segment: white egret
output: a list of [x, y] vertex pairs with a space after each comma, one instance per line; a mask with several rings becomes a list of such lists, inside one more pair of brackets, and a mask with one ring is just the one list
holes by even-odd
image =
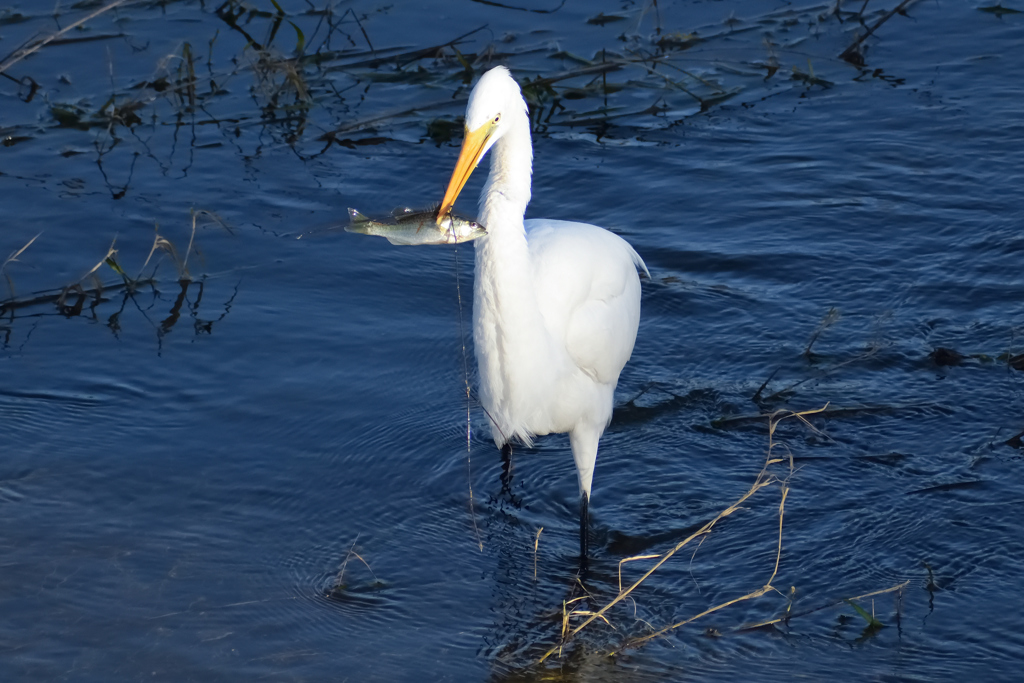
[[478, 162], [492, 148], [489, 175], [480, 198], [478, 217], [488, 234], [476, 241], [473, 317], [475, 353], [479, 369], [480, 399], [489, 417], [494, 440], [500, 449], [515, 438], [528, 445], [534, 436], [568, 432], [577, 471], [580, 495], [580, 562], [586, 562], [590, 494], [599, 441], [612, 416], [614, 391], [621, 371], [634, 347], [640, 316], [640, 284], [638, 269], [649, 275], [642, 259], [624, 239], [602, 228], [582, 223], [543, 219], [523, 220], [531, 196], [532, 148], [528, 110], [519, 87], [507, 69], [499, 65], [482, 76], [470, 95], [465, 117], [465, 138], [438, 215], [439, 222], [447, 215]]

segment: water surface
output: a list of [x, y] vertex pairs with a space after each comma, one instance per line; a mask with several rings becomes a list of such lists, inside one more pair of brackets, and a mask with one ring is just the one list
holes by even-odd
[[[405, 5], [281, 3], [283, 19], [272, 4], [132, 3], [103, 15], [10, 68], [0, 86], [0, 192], [4, 207], [0, 254], [33, 244], [3, 270], [14, 289], [0, 325], [2, 384], [0, 671], [4, 680], [538, 680], [645, 680], [854, 677], [872, 680], [1011, 679], [1024, 655], [1019, 609], [1022, 394], [1024, 295], [1020, 194], [1024, 140], [1017, 61], [1024, 16], [980, 11], [975, 3], [920, 3], [879, 27], [859, 68], [837, 58], [858, 31], [860, 3], [808, 5], [686, 2], [532, 4], [547, 15], [470, 2]], [[575, 583], [576, 479], [565, 436], [545, 437], [504, 466], [474, 405], [468, 456], [463, 351], [471, 302], [472, 247], [407, 249], [341, 232], [294, 238], [343, 220], [348, 205], [370, 212], [439, 200], [456, 157], [467, 72], [451, 48], [414, 58], [411, 54], [486, 26], [456, 45], [476, 76], [494, 60], [531, 79], [623, 59], [671, 54], [671, 65], [578, 76], [536, 96], [534, 194], [527, 216], [594, 221], [626, 236], [650, 267], [637, 346], [620, 380], [616, 415], [602, 442], [592, 505], [596, 559], [586, 583], [594, 608], [615, 597], [621, 558], [665, 551], [744, 494], [762, 468], [769, 442], [766, 422], [732, 418], [829, 406], [831, 413], [779, 426], [773, 454], [793, 454], [775, 593], [731, 607], [613, 658], [608, 649], [763, 586], [775, 566], [779, 487], [766, 488], [696, 547], [684, 549], [609, 618], [617, 630], [595, 624], [546, 668], [532, 664], [558, 637], [561, 610]], [[89, 10], [12, 2], [0, 10], [0, 54]], [[82, 278], [114, 246], [116, 263], [134, 278], [159, 233], [184, 257], [192, 232], [192, 211], [199, 211], [185, 279], [165, 252], [150, 282], [128, 291], [108, 264]], [[908, 582], [905, 589], [858, 602], [885, 626], [874, 630], [844, 599]], [[741, 628], [784, 614], [793, 597], [789, 623], [751, 630]], [[469, 210], [484, 178], [475, 175], [459, 204]], [[588, 24], [600, 12], [623, 20]], [[649, 561], [624, 569], [634, 579]]]

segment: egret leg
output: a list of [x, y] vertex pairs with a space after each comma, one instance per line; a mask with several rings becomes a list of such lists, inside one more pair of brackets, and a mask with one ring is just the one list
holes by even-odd
[[512, 472], [513, 467], [512, 458], [512, 448], [511, 443], [506, 442], [501, 449], [501, 455], [502, 467], [500, 479], [502, 486], [502, 491], [511, 494]]
[[588, 542], [589, 520], [589, 496], [586, 492], [582, 492], [580, 498], [580, 561], [581, 567], [586, 567], [588, 558]]
[[588, 556], [589, 500], [594, 468], [597, 456], [598, 443], [603, 427], [595, 427], [591, 425], [583, 424], [570, 432], [570, 442], [578, 477], [580, 496], [580, 556], [581, 566], [585, 568]]

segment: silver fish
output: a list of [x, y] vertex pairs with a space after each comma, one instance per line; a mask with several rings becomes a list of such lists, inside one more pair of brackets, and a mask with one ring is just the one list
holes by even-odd
[[344, 229], [348, 232], [385, 237], [393, 245], [431, 245], [460, 243], [474, 240], [487, 234], [484, 226], [451, 212], [439, 226], [436, 221], [438, 208], [417, 211], [410, 208], [397, 209], [389, 219], [380, 221], [371, 219], [354, 209], [348, 208], [351, 222]]

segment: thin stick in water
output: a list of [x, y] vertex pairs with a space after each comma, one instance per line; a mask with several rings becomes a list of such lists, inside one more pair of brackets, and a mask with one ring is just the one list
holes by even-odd
[[[917, 0], [903, 0], [901, 3], [882, 17], [872, 26], [856, 39], [844, 52], [840, 54], [839, 58], [852, 63], [856, 63], [859, 56], [861, 65], [864, 61], [860, 55], [860, 45], [895, 14], [900, 13]], [[862, 11], [868, 5], [865, 1], [865, 5]]]
[[539, 539], [544, 528], [542, 525], [538, 530], [535, 537], [534, 548], [534, 581], [537, 582], [537, 562], [539, 543]]
[[128, 2], [128, 0], [113, 0], [113, 1], [50, 35], [27, 47], [17, 50], [6, 58], [0, 65], [0, 73], [4, 73], [9, 68], [48, 44], [88, 21], [108, 11]]
[[467, 456], [467, 475], [469, 487], [469, 500], [471, 519], [476, 540], [480, 551], [484, 551], [482, 541], [476, 521], [472, 484], [471, 461], [471, 390], [469, 381], [468, 358], [465, 339], [465, 331], [463, 315], [463, 304], [461, 294], [461, 272], [458, 251], [458, 245], [456, 242], [454, 261], [455, 265], [456, 287], [459, 315], [459, 326], [464, 372], [464, 378], [466, 401], [466, 434]]

